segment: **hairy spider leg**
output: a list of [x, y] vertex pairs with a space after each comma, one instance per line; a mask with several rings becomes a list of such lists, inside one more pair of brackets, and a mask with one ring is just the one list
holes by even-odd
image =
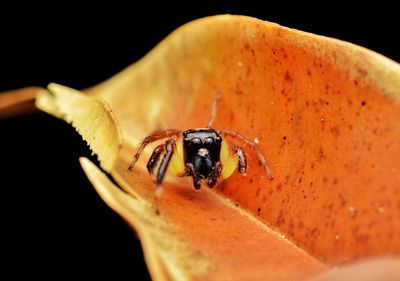
[[171, 159], [176, 147], [176, 143], [175, 139], [168, 139], [165, 143], [165, 150], [166, 152], [164, 156], [158, 169], [158, 171], [156, 177], [156, 183], [158, 189], [161, 185], [169, 165]]
[[208, 123], [207, 128], [211, 128], [216, 118], [217, 112], [218, 102], [221, 96], [221, 93], [218, 91], [217, 90], [213, 98], [211, 108], [211, 113], [210, 118]]
[[156, 167], [160, 159], [161, 154], [165, 151], [165, 143], [158, 145], [154, 150], [148, 161], [147, 165], [147, 169], [150, 174], [153, 175], [154, 168]]
[[167, 130], [163, 130], [157, 131], [150, 135], [145, 138], [139, 147], [135, 155], [134, 156], [132, 161], [128, 168], [129, 172], [133, 170], [135, 165], [144, 149], [148, 144], [158, 140], [166, 138], [170, 138], [172, 136], [177, 136], [183, 132], [181, 130], [173, 129], [169, 129]]
[[[224, 131], [218, 131], [219, 134], [222, 135], [238, 139], [252, 147], [257, 154], [260, 163], [264, 168], [264, 169], [267, 174], [269, 179], [273, 179], [273, 176], [272, 171], [267, 162], [264, 156], [259, 149], [257, 143], [250, 140], [243, 136], [239, 133], [234, 131], [226, 130], [222, 130]], [[240, 167], [240, 162], [239, 165]]]
[[[168, 166], [176, 148], [176, 143], [175, 139], [168, 139], [164, 144], [160, 145], [154, 150], [153, 154], [157, 154], [159, 153], [155, 151], [161, 146], [163, 146], [162, 152], [157, 156], [155, 156], [159, 158], [159, 157], [161, 153], [165, 150], [165, 153], [160, 165], [159, 166], [157, 173], [155, 183], [156, 181], [155, 204], [155, 210], [157, 215], [159, 215], [160, 211], [158, 207], [158, 200], [161, 196], [163, 191], [161, 185], [165, 175], [168, 168]], [[152, 159], [151, 157], [148, 163], [148, 167], [150, 165], [149, 164]], [[153, 170], [156, 164], [155, 163], [153, 167]], [[159, 159], [156, 160], [157, 163]]]

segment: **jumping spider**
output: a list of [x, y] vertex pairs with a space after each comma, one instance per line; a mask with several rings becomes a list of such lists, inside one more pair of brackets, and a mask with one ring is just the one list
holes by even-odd
[[148, 161], [147, 166], [148, 172], [153, 175], [155, 169], [159, 162], [161, 155], [164, 155], [158, 167], [157, 173], [155, 177], [155, 185], [159, 188], [163, 181], [165, 174], [168, 169], [178, 176], [191, 176], [193, 179], [193, 185], [196, 190], [201, 189], [201, 182], [204, 182], [207, 186], [211, 188], [215, 186], [220, 178], [225, 179], [231, 176], [236, 168], [241, 175], [247, 172], [247, 162], [243, 147], [235, 145], [230, 147], [226, 141], [220, 136], [240, 140], [243, 144], [251, 147], [257, 154], [260, 163], [264, 168], [270, 180], [273, 179], [272, 172], [258, 146], [258, 142], [250, 140], [236, 132], [228, 130], [216, 130], [211, 128], [215, 120], [217, 109], [217, 104], [221, 94], [217, 92], [213, 99], [210, 119], [206, 128], [197, 128], [184, 131], [173, 129], [169, 129], [155, 132], [145, 138], [134, 156], [133, 160], [128, 169], [132, 171], [142, 152], [147, 145], [153, 142], [163, 139], [168, 138], [164, 143], [157, 146]]

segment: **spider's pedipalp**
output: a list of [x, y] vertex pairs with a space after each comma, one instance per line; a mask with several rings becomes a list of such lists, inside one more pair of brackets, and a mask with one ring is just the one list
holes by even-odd
[[246, 156], [243, 149], [239, 147], [236, 146], [235, 148], [236, 154], [238, 158], [238, 172], [242, 174], [245, 174], [247, 170], [247, 161]]
[[192, 176], [193, 178], [193, 185], [196, 190], [199, 190], [201, 187], [201, 177], [199, 177], [195, 170], [194, 165], [191, 163], [187, 162], [185, 166], [185, 171], [184, 176]]

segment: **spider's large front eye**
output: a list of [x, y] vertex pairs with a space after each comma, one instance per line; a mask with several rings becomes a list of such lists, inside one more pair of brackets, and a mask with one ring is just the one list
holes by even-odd
[[213, 138], [209, 137], [208, 137], [204, 140], [204, 144], [207, 145], [212, 145], [214, 142]]
[[191, 144], [195, 146], [199, 145], [203, 142], [199, 139], [201, 138], [195, 138], [191, 139]]

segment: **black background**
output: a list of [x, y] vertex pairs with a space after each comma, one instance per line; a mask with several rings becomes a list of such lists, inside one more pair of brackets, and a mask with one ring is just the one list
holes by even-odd
[[[149, 7], [138, 6], [135, 2], [127, 4], [78, 4], [38, 5], [18, 3], [12, 7], [0, 7], [0, 91], [35, 85], [44, 87], [50, 82], [55, 82], [79, 89], [99, 83], [139, 59], [174, 29], [191, 20], [209, 15], [229, 13], [253, 16], [295, 28], [352, 42], [376, 51], [396, 61], [400, 61], [397, 8], [387, 5], [381, 1], [371, 6], [350, 7], [339, 3], [321, 1], [318, 6], [305, 6], [303, 2], [294, 6], [288, 3], [263, 2], [264, 6], [244, 1], [228, 4], [216, 1], [212, 4], [203, 1], [199, 3], [176, 4], [170, 2], [162, 5], [149, 1]], [[38, 114], [0, 121], [1, 243], [2, 267], [15, 276], [25, 274], [31, 277], [58, 279], [62, 276], [101, 278], [113, 274], [113, 280], [149, 280], [139, 243], [127, 225], [102, 202], [87, 180], [78, 163], [78, 156], [92, 157], [89, 150], [72, 128], [64, 122], [43, 114]]]

